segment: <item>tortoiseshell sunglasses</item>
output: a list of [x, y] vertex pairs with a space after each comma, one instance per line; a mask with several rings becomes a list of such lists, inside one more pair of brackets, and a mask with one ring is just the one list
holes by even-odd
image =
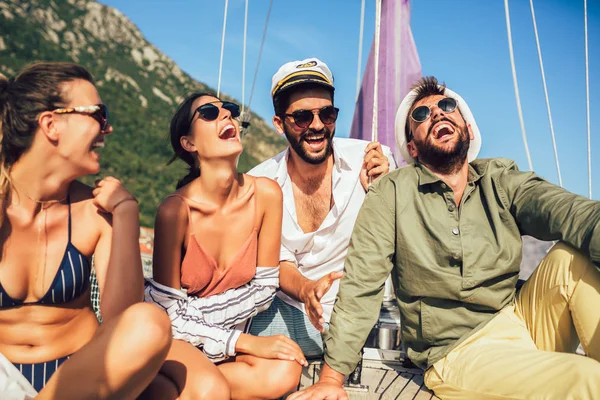
[[83, 114], [88, 115], [95, 119], [100, 125], [101, 130], [103, 131], [107, 130], [109, 126], [108, 119], [108, 111], [107, 107], [103, 104], [96, 104], [98, 105], [82, 106], [75, 107], [69, 108], [59, 108], [51, 111], [60, 114], [79, 113]]

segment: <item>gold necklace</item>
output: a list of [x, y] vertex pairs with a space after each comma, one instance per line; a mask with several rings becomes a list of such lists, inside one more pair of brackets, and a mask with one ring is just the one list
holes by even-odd
[[[13, 183], [12, 185], [17, 192], [22, 194], [26, 197], [40, 206], [41, 214], [38, 218], [36, 253], [36, 258], [40, 259], [40, 245], [42, 226], [44, 227], [44, 240], [45, 238], [43, 259], [41, 263], [42, 265], [42, 271], [40, 284], [41, 288], [41, 293], [44, 293], [44, 279], [46, 271], [46, 264], [48, 243], [47, 232], [47, 211], [52, 205], [61, 203], [67, 199], [68, 193], [63, 198], [59, 199], [44, 201], [35, 199], [24, 190], [17, 188]], [[37, 282], [39, 278], [39, 267], [36, 271], [35, 281]]]

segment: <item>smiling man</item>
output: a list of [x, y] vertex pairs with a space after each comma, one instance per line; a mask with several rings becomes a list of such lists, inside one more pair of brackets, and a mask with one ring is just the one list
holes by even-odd
[[[481, 136], [469, 107], [460, 96], [430, 77], [422, 79], [403, 101], [396, 116], [396, 139], [400, 152], [410, 165], [388, 174], [372, 185], [357, 219], [325, 345], [325, 361], [318, 384], [291, 395], [289, 400], [347, 399], [342, 384], [344, 376], [352, 371], [360, 359], [360, 350], [377, 318], [385, 281], [391, 271], [402, 318], [402, 339], [411, 360], [425, 371], [424, 382], [440, 399], [600, 399], [600, 243], [600, 202], [589, 200], [547, 182], [530, 172], [520, 172], [513, 161], [502, 159], [475, 160], [481, 145]], [[522, 253], [521, 234], [544, 240], [560, 240], [547, 255], [520, 291], [516, 290]], [[587, 357], [574, 354], [580, 341]]]
[[282, 188], [284, 199], [284, 210], [280, 259], [280, 292], [270, 308], [253, 319], [251, 334], [265, 336], [284, 334], [297, 342], [307, 357], [321, 356], [323, 352], [321, 333], [326, 329], [337, 293], [352, 230], [371, 178], [376, 179], [396, 167], [390, 149], [379, 144], [352, 139], [334, 138], [338, 111], [334, 104], [333, 76], [326, 64], [315, 58], [285, 63], [273, 76], [271, 91], [275, 113], [273, 122], [278, 132], [287, 138], [289, 146], [285, 151], [254, 168], [248, 174], [268, 177], [277, 181]]

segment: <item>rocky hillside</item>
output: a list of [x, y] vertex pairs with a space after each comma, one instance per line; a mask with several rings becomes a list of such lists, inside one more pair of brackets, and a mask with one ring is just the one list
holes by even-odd
[[[177, 180], [185, 174], [184, 164], [164, 165], [172, 154], [168, 140], [168, 124], [177, 105], [185, 95], [193, 91], [214, 91], [202, 83], [194, 80], [158, 49], [148, 42], [136, 26], [119, 11], [90, 0], [0, 0], [0, 72], [11, 77], [24, 65], [33, 61], [72, 61], [82, 64], [94, 74], [104, 103], [109, 106], [111, 122], [116, 132], [109, 137], [102, 155], [102, 175], [113, 175], [122, 179], [140, 200], [142, 225], [152, 226], [155, 211], [162, 198], [173, 189]], [[245, 149], [238, 167], [244, 171], [282, 150], [284, 142], [264, 120], [252, 114], [250, 131], [243, 141]], [[94, 177], [87, 177], [86, 182], [93, 182]]]

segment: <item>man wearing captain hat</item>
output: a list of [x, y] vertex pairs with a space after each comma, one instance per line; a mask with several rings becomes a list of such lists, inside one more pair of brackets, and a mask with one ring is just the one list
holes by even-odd
[[[401, 153], [409, 165], [384, 176], [371, 186], [356, 222], [325, 344], [325, 361], [319, 382], [306, 390], [291, 395], [288, 399], [347, 399], [342, 387], [343, 378], [358, 364], [361, 349], [377, 317], [385, 280], [391, 271], [402, 316], [402, 339], [410, 359], [425, 371], [424, 382], [441, 399], [595, 399], [600, 398], [600, 270], [600, 202], [589, 200], [547, 182], [531, 172], [520, 172], [513, 161], [503, 158], [476, 160], [482, 137], [465, 100], [432, 77], [421, 79], [400, 105], [396, 119], [396, 141]], [[559, 240], [520, 290], [516, 291], [522, 252], [521, 234], [544, 240]], [[580, 341], [587, 357], [574, 354]]]
[[289, 148], [251, 170], [248, 174], [268, 177], [277, 181], [282, 188], [284, 199], [284, 209], [280, 258], [280, 292], [270, 308], [254, 318], [250, 333], [262, 336], [284, 334], [297, 342], [308, 358], [323, 354], [321, 333], [326, 329], [336, 296], [351, 233], [368, 186], [369, 178], [376, 179], [396, 167], [390, 149], [379, 144], [354, 139], [334, 138], [338, 110], [334, 105], [334, 77], [326, 64], [315, 58], [305, 60], [286, 63], [273, 76], [271, 91], [275, 113], [273, 122], [278, 132], [287, 137]]

